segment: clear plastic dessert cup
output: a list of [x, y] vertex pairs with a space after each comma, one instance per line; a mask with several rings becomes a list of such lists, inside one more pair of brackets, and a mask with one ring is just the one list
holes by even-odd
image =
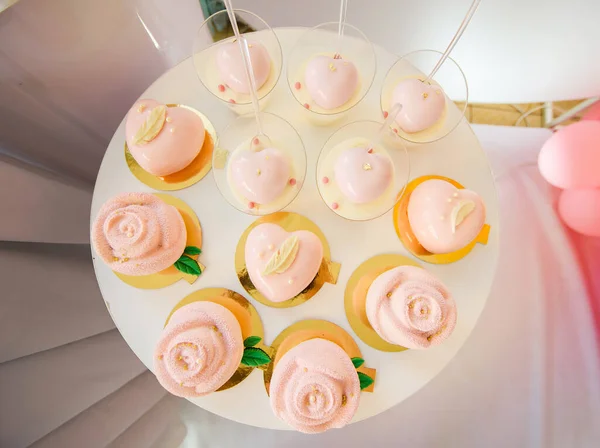
[[376, 59], [373, 45], [361, 31], [349, 24], [345, 24], [343, 38], [338, 38], [338, 22], [332, 22], [319, 25], [305, 32], [297, 42], [288, 56], [287, 69], [287, 82], [291, 92], [298, 105], [297, 110], [315, 125], [329, 125], [342, 118], [363, 99], [371, 87], [376, 71]]
[[377, 218], [392, 209], [399, 199], [408, 181], [410, 173], [410, 165], [408, 153], [401, 139], [390, 129], [380, 132], [383, 124], [372, 121], [357, 121], [342, 127], [331, 136], [321, 150], [317, 164], [316, 175], [317, 186], [321, 197], [325, 203], [334, 213], [349, 220], [364, 221]]
[[217, 148], [213, 153], [213, 173], [218, 189], [225, 200], [238, 210], [247, 214], [258, 216], [274, 213], [283, 209], [296, 198], [304, 183], [306, 172], [306, 152], [301, 138], [292, 125], [277, 115], [261, 112], [260, 117], [264, 134], [268, 135], [269, 145], [263, 145], [257, 133], [257, 128], [254, 114], [237, 117], [219, 136]]
[[[195, 38], [193, 52], [193, 62], [199, 78], [205, 88], [239, 115], [247, 114], [253, 111], [249, 87], [241, 53], [235, 37], [231, 36], [231, 25], [227, 12], [223, 10], [212, 15], [202, 24]], [[280, 43], [275, 33], [262, 18], [248, 11], [235, 9], [235, 13], [240, 31], [247, 39], [257, 86], [257, 94], [261, 110], [265, 107], [268, 99], [280, 77], [282, 69], [282, 52]], [[221, 36], [229, 36], [215, 42]]]
[[383, 82], [381, 93], [381, 108], [384, 118], [396, 103], [402, 104], [402, 109], [396, 118], [394, 128], [400, 137], [411, 143], [429, 143], [442, 139], [455, 129], [463, 119], [468, 102], [468, 88], [465, 76], [460, 67], [452, 58], [448, 58], [432, 78], [427, 81], [427, 76], [442, 56], [441, 52], [430, 50], [420, 50], [408, 54], [399, 59], [389, 70]]

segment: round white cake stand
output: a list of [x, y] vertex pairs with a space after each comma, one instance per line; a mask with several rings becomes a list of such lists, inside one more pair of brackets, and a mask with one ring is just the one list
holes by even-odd
[[[294, 202], [284, 210], [304, 214], [319, 226], [328, 239], [333, 260], [342, 264], [337, 285], [326, 284], [309, 302], [293, 308], [279, 309], [267, 307], [250, 298], [238, 281], [234, 267], [234, 253], [239, 237], [255, 218], [237, 211], [220, 196], [211, 173], [198, 183], [186, 189], [169, 193], [182, 199], [194, 209], [200, 220], [203, 232], [203, 252], [200, 259], [207, 268], [192, 286], [182, 280], [171, 286], [155, 290], [136, 289], [124, 283], [100, 260], [94, 257], [94, 267], [101, 291], [114, 322], [129, 346], [148, 368], [152, 369], [153, 350], [170, 311], [182, 298], [199, 289], [210, 287], [224, 287], [241, 293], [252, 302], [260, 314], [265, 330], [265, 343], [269, 344], [284, 328], [301, 319], [325, 319], [341, 326], [354, 336], [369, 367], [378, 369], [374, 393], [361, 393], [361, 403], [353, 422], [374, 416], [399, 403], [431, 381], [450, 361], [466, 341], [477, 322], [489, 295], [498, 256], [498, 203], [492, 174], [485, 155], [466, 120], [450, 135], [435, 143], [411, 149], [411, 178], [429, 174], [440, 174], [454, 179], [481, 195], [487, 207], [487, 222], [491, 227], [488, 245], [479, 245], [464, 259], [449, 265], [422, 265], [443, 280], [455, 297], [458, 308], [458, 322], [452, 336], [441, 345], [427, 350], [409, 350], [398, 353], [380, 352], [364, 344], [351, 330], [344, 311], [344, 290], [348, 278], [359, 264], [376, 254], [393, 253], [408, 254], [395, 233], [391, 212], [371, 222], [352, 222], [337, 216], [320, 199], [315, 181], [315, 170], [320, 149], [329, 136], [341, 125], [358, 120], [382, 120], [379, 105], [380, 88], [385, 74], [398, 57], [376, 46], [378, 66], [374, 84], [364, 100], [342, 121], [331, 127], [316, 127], [305, 121], [300, 105], [293, 99], [283, 75], [273, 93], [266, 110], [286, 118], [298, 131], [306, 146], [308, 168], [304, 187]], [[220, 416], [245, 424], [272, 429], [291, 429], [272, 413], [264, 386], [262, 371], [255, 369], [249, 377], [235, 388], [190, 400], [197, 405]], [[236, 115], [204, 88], [198, 78], [191, 59], [187, 59], [167, 72], [145, 91], [141, 98], [152, 98], [164, 103], [187, 104], [207, 114], [219, 133]], [[106, 200], [121, 192], [153, 191], [133, 176], [127, 167], [124, 155], [124, 119], [109, 144], [96, 181], [91, 212], [92, 219]], [[285, 57], [305, 29], [276, 29]]]

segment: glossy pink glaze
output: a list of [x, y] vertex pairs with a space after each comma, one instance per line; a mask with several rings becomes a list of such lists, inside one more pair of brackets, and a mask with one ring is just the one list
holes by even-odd
[[393, 174], [393, 167], [389, 157], [373, 152], [369, 153], [369, 148], [359, 148], [355, 147], [344, 150], [335, 162], [334, 169], [335, 179], [337, 184], [341, 191], [351, 202], [360, 204], [374, 201], [384, 193], [391, 183]]
[[423, 269], [415, 266], [400, 266], [387, 271], [376, 278], [369, 288], [366, 300], [366, 311], [369, 322], [373, 328], [381, 338], [390, 343], [412, 349], [424, 349], [439, 344], [449, 337], [455, 327], [457, 315], [455, 303], [450, 293], [438, 279]]
[[441, 88], [437, 85], [429, 85], [415, 78], [409, 78], [398, 83], [394, 89], [392, 95], [392, 102], [390, 107], [398, 103], [403, 106], [401, 110], [397, 115], [395, 120], [402, 130], [409, 133], [415, 133], [426, 129], [434, 125], [441, 117], [445, 108], [445, 95]]
[[154, 274], [163, 270], [174, 264], [184, 251], [187, 235], [184, 221], [177, 209], [149, 193], [122, 193], [107, 201], [100, 209], [92, 226], [91, 239], [97, 254], [113, 271], [134, 276]]
[[154, 372], [161, 385], [172, 394], [182, 397], [199, 397], [215, 391], [228, 381], [239, 367], [244, 348], [241, 328], [233, 313], [221, 305], [207, 301], [191, 303], [175, 311], [162, 333], [154, 351]]
[[[222, 81], [237, 93], [249, 94], [251, 88], [247, 81], [243, 58], [237, 41], [221, 44], [217, 50], [216, 59], [217, 70]], [[251, 61], [257, 90], [261, 88], [269, 77], [271, 66], [271, 60], [268, 52], [264, 46], [260, 43], [248, 41]]]
[[352, 62], [342, 59], [335, 59], [331, 57], [321, 55], [315, 57], [308, 62], [305, 71], [305, 85], [309, 94], [316, 104], [325, 109], [334, 109], [343, 105], [353, 96], [358, 86], [359, 79], [357, 70], [355, 66]]
[[267, 204], [278, 198], [283, 192], [289, 181], [291, 171], [289, 162], [283, 153], [275, 148], [266, 148], [257, 152], [248, 150], [238, 151], [230, 163], [231, 177], [236, 190], [245, 198], [259, 204]]
[[[269, 300], [273, 302], [281, 302], [293, 298], [301, 292], [313, 281], [319, 270], [323, 256], [323, 247], [318, 237], [313, 232], [302, 230], [289, 233], [276, 224], [264, 223], [254, 228], [247, 237], [245, 248], [245, 259], [247, 271], [252, 282], [258, 291]], [[299, 248], [295, 260], [285, 272], [279, 274], [275, 273], [265, 276], [263, 274], [264, 269], [271, 257], [290, 235], [295, 235], [299, 241]]]
[[[161, 131], [153, 140], [145, 144], [133, 145], [132, 141], [139, 128], [143, 125], [151, 110], [161, 104], [154, 100], [144, 99], [136, 102], [128, 113], [125, 130], [127, 144], [132, 155], [140, 166], [146, 171], [156, 176], [165, 176], [179, 171], [188, 166], [198, 155], [203, 145], [205, 137], [205, 128], [201, 118], [196, 113], [181, 107], [168, 107], [166, 115], [170, 122], [165, 122]], [[143, 104], [143, 112], [138, 111]]]
[[349, 423], [358, 409], [360, 398], [360, 385], [357, 373], [347, 353], [336, 344], [328, 340], [315, 338], [299, 344], [283, 355], [274, 368], [269, 390], [270, 401], [274, 414], [296, 430], [306, 433], [320, 433], [332, 428], [341, 428]]
[[[430, 179], [417, 186], [410, 196], [407, 211], [408, 221], [413, 232], [418, 241], [427, 251], [437, 254], [450, 253], [465, 247], [475, 239], [484, 225], [486, 215], [485, 206], [480, 196], [475, 192], [464, 189], [458, 189], [448, 182], [440, 179]], [[475, 208], [456, 228], [454, 232], [451, 218], [452, 210], [465, 201], [471, 201], [475, 204]]]

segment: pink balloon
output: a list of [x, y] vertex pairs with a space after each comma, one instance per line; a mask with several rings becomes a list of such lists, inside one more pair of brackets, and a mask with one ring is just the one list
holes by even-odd
[[558, 210], [561, 217], [567, 226], [579, 233], [590, 236], [600, 237], [600, 189], [576, 189], [572, 190], [564, 190], [559, 197]]
[[546, 141], [539, 154], [538, 163], [541, 174], [550, 183], [560, 188], [591, 188], [600, 187], [600, 121], [581, 121], [558, 130]]
[[598, 101], [586, 110], [584, 115], [582, 116], [582, 120], [591, 120], [600, 121], [600, 101]]

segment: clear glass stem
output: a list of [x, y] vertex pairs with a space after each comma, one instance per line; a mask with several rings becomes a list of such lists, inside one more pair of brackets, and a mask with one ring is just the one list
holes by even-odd
[[430, 81], [449, 56], [455, 46], [462, 36], [464, 32], [471, 20], [474, 14], [478, 8], [481, 0], [473, 0], [472, 4], [457, 31], [447, 47], [445, 51], [440, 59], [434, 67], [428, 76], [425, 80], [425, 82]]

